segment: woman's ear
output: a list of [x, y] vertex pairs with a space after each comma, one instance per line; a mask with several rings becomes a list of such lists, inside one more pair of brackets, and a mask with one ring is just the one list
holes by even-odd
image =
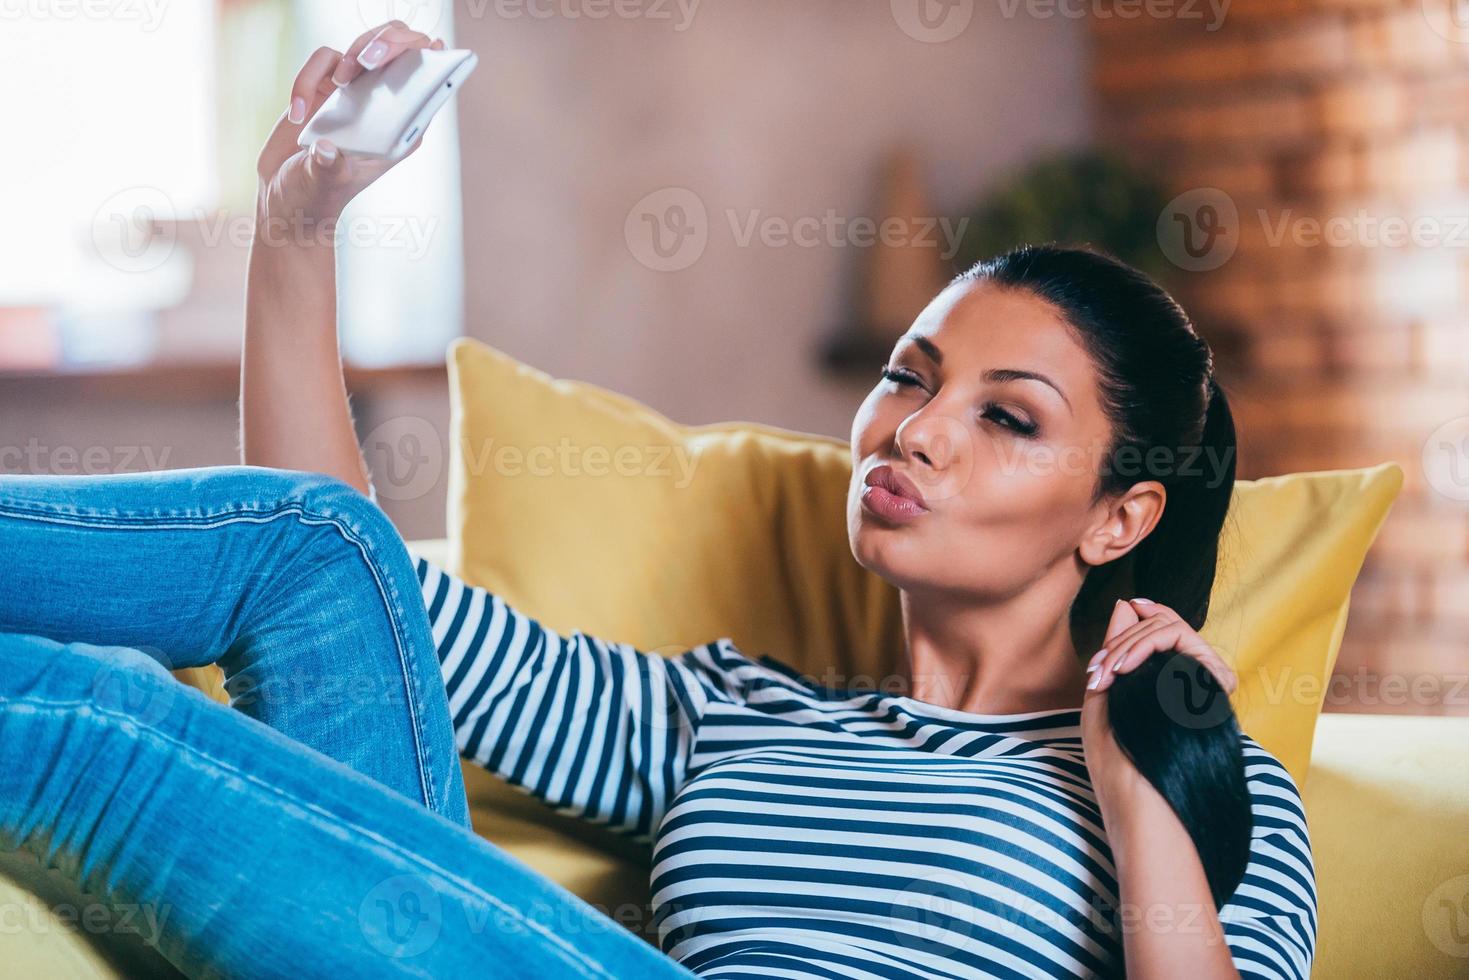
[[1119, 496], [1103, 502], [1099, 507], [1104, 507], [1098, 519], [1082, 541], [1079, 549], [1082, 559], [1093, 566], [1106, 564], [1124, 556], [1139, 544], [1153, 529], [1161, 519], [1166, 503], [1166, 489], [1159, 481], [1143, 481], [1133, 486]]

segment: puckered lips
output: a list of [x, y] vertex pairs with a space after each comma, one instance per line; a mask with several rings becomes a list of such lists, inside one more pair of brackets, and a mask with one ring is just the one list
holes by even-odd
[[863, 506], [876, 516], [893, 524], [906, 524], [930, 511], [917, 484], [890, 465], [885, 463], [870, 468], [863, 478], [864, 486], [860, 499]]

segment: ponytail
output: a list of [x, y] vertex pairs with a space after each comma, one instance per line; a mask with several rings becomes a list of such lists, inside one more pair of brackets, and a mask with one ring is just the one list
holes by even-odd
[[[1240, 727], [1226, 695], [1210, 671], [1188, 654], [1171, 651], [1154, 654], [1126, 674], [1117, 675], [1107, 693], [1108, 714], [1116, 741], [1142, 775], [1168, 802], [1190, 835], [1205, 871], [1217, 910], [1239, 886], [1249, 859], [1252, 821], [1251, 801], [1245, 779]], [[1226, 397], [1211, 375], [1208, 385], [1209, 401], [1196, 467], [1181, 458], [1180, 474], [1168, 484], [1164, 514], [1150, 535], [1134, 549], [1133, 586], [1136, 594], [1172, 607], [1194, 630], [1202, 629], [1209, 607], [1220, 537], [1235, 482], [1235, 429]]]

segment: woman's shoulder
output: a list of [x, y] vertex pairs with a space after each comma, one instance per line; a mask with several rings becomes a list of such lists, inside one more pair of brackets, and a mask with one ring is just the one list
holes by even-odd
[[819, 693], [800, 672], [767, 654], [749, 655], [731, 637], [723, 636], [702, 645], [690, 648], [673, 658], [676, 662], [699, 677], [707, 686], [711, 686], [728, 700], [746, 702], [759, 692], [775, 690], [811, 696]]
[[1241, 737], [1246, 784], [1251, 796], [1253, 810], [1256, 816], [1255, 836], [1272, 833], [1297, 836], [1304, 842], [1309, 839], [1303, 801], [1295, 779], [1275, 754], [1248, 734], [1242, 732]]

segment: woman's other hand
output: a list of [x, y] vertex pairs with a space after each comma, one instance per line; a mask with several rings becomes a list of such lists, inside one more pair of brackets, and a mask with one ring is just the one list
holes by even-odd
[[[1132, 670], [1156, 652], [1175, 651], [1198, 660], [1209, 670], [1227, 695], [1232, 695], [1239, 684], [1235, 673], [1203, 638], [1171, 608], [1144, 598], [1117, 601], [1107, 628], [1103, 649], [1094, 654], [1088, 665], [1090, 678], [1083, 703], [1082, 720], [1083, 742], [1088, 769], [1099, 795], [1112, 786], [1136, 787], [1145, 782], [1112, 736], [1106, 693], [1118, 674]], [[1117, 795], [1124, 798], [1130, 790], [1125, 788]]]
[[1119, 602], [1108, 628], [1103, 649], [1093, 656], [1088, 665], [1095, 686], [1092, 690], [1105, 691], [1112, 683], [1116, 675], [1133, 670], [1155, 652], [1175, 651], [1194, 658], [1207, 668], [1227, 694], [1233, 694], [1239, 684], [1235, 673], [1200, 635], [1171, 608], [1143, 597]]
[[[393, 166], [393, 162], [344, 154], [325, 139], [305, 149], [296, 144], [302, 128], [337, 87], [346, 84], [363, 72], [380, 69], [405, 51], [416, 48], [443, 49], [444, 42], [408, 28], [403, 22], [394, 20], [361, 34], [343, 53], [327, 46], [318, 49], [307, 59], [295, 78], [286, 107], [278, 119], [258, 158], [259, 192], [256, 217], [268, 224], [263, 230], [272, 240], [285, 235], [285, 243], [296, 244], [295, 235], [315, 243], [321, 223], [333, 224], [351, 199]], [[420, 138], [408, 152], [417, 151]]]

